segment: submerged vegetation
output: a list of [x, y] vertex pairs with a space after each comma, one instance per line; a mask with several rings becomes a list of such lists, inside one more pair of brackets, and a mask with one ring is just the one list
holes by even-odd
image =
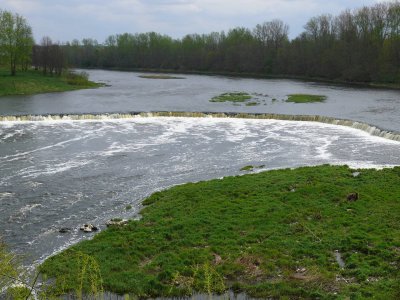
[[0, 96], [13, 95], [27, 95], [40, 93], [57, 92], [68, 91], [87, 88], [93, 88], [101, 86], [100, 84], [89, 81], [86, 73], [78, 73], [66, 72], [60, 76], [45, 76], [39, 71], [29, 70], [25, 72], [19, 72], [14, 76], [10, 76], [7, 70], [0, 69]]
[[180, 77], [168, 75], [142, 75], [138, 76], [138, 77], [146, 79], [185, 79], [184, 77]]
[[[246, 106], [256, 106], [262, 103], [266, 104], [269, 100], [272, 104], [278, 100], [276, 98], [272, 98], [267, 95], [256, 93], [251, 94], [244, 92], [227, 92], [214, 97], [209, 102], [233, 102], [235, 106], [240, 104], [238, 103], [245, 103]], [[287, 99], [282, 101], [297, 103], [306, 103], [321, 102], [326, 101], [327, 97], [323, 95], [299, 94], [292, 94], [288, 95]]]
[[301, 103], [306, 103], [321, 102], [325, 101], [327, 97], [322, 95], [318, 95], [300, 94], [290, 94], [292, 95], [288, 95], [288, 100], [287, 98], [286, 102]]
[[239, 170], [242, 171], [252, 171], [257, 168], [260, 169], [265, 167], [265, 165], [254, 166], [252, 165], [248, 165], [243, 167]]
[[229, 93], [224, 93], [214, 97], [209, 101], [212, 102], [244, 102], [247, 100], [253, 99], [251, 98], [253, 97], [249, 94], [245, 92], [227, 92]]
[[260, 103], [254, 101], [252, 102], [248, 102], [247, 101], [246, 106], [256, 106], [260, 104]]
[[[359, 174], [356, 178], [347, 166], [325, 166], [278, 170], [183, 185], [153, 194], [143, 202], [142, 218], [121, 227], [111, 227], [95, 236], [92, 240], [82, 242], [59, 254], [46, 260], [39, 269], [50, 278], [63, 278], [55, 282], [65, 290], [75, 289], [80, 266], [76, 259], [76, 253], [83, 253], [99, 263], [98, 271], [101, 276], [104, 289], [122, 294], [127, 293], [141, 297], [172, 296], [190, 295], [195, 292], [220, 293], [228, 289], [256, 297], [269, 298], [283, 297], [294, 298], [339, 298], [364, 299], [370, 297], [378, 299], [398, 299], [400, 283], [400, 226], [398, 220], [400, 212], [400, 168], [377, 170], [358, 170]], [[89, 283], [83, 286], [90, 289]]]
[[254, 166], [250, 165], [248, 165], [243, 167], [239, 170], [242, 171], [252, 171], [254, 168]]

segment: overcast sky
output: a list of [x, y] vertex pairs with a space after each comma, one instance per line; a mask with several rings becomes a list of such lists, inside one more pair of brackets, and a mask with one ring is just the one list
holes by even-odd
[[257, 24], [274, 19], [280, 19], [289, 24], [291, 39], [301, 32], [304, 25], [310, 17], [325, 13], [336, 14], [347, 8], [352, 9], [366, 5], [371, 5], [383, 1], [375, 0], [0, 0], [0, 9], [4, 9], [19, 13], [25, 17], [33, 29], [36, 41], [45, 35], [49, 36], [55, 41], [69, 41], [75, 38], [80, 39], [88, 37], [96, 39], [101, 43], [108, 36], [112, 34], [129, 32], [130, 33], [154, 31], [179, 38], [189, 33], [208, 33], [214, 31], [226, 30], [240, 26], [252, 28]]

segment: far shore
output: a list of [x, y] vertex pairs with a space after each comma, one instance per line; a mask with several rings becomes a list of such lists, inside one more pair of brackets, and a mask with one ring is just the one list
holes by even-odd
[[257, 73], [215, 71], [206, 71], [166, 69], [154, 69], [132, 68], [84, 68], [80, 67], [76, 69], [89, 70], [96, 70], [115, 71], [130, 72], [153, 73], [171, 74], [194, 75], [219, 76], [256, 79], [279, 79], [296, 80], [304, 82], [312, 82], [323, 83], [333, 85], [353, 87], [363, 88], [382, 89], [400, 90], [400, 85], [393, 83], [369, 82], [357, 82], [341, 80], [337, 79], [333, 80], [317, 77], [298, 76], [294, 75], [290, 76], [286, 75], [276, 75]]

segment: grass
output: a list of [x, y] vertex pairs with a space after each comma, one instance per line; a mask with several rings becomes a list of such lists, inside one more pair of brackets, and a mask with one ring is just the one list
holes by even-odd
[[265, 167], [265, 165], [254, 166], [252, 165], [247, 165], [243, 167], [239, 170], [242, 171], [252, 171], [256, 168], [260, 169]]
[[209, 101], [212, 102], [244, 102], [247, 100], [253, 99], [251, 98], [253, 97], [249, 94], [245, 92], [232, 92], [228, 93], [224, 93], [214, 97]]
[[292, 95], [288, 95], [288, 100], [287, 98], [286, 102], [301, 103], [308, 103], [321, 102], [325, 101], [327, 97], [323, 95], [318, 95], [300, 94], [290, 94]]
[[[400, 299], [400, 168], [377, 170], [359, 170], [361, 176], [355, 177], [351, 174], [355, 171], [345, 166], [325, 166], [271, 171], [177, 186], [161, 192], [156, 192], [143, 202], [142, 218], [123, 227], [112, 227], [98, 234], [91, 240], [82, 242], [48, 259], [40, 266], [40, 270], [50, 278], [62, 278], [56, 282], [56, 286], [62, 285], [66, 290], [73, 289], [80, 266], [73, 257], [78, 252], [89, 256], [98, 262], [104, 289], [121, 294], [128, 293], [143, 297], [191, 295], [194, 291], [209, 293], [220, 293], [228, 289], [261, 298], [308, 299]], [[357, 201], [347, 201], [347, 195], [356, 192], [360, 195]], [[342, 269], [337, 260], [339, 254], [346, 265]]]
[[252, 171], [254, 168], [254, 166], [250, 165], [248, 165], [243, 167], [239, 170], [242, 171]]
[[124, 219], [120, 218], [114, 218], [112, 219], [111, 220], [111, 221], [116, 222], [120, 222]]
[[248, 102], [247, 101], [246, 106], [256, 106], [260, 104], [261, 103], [255, 102]]
[[146, 79], [185, 79], [184, 77], [180, 77], [167, 75], [139, 75], [138, 77]]
[[16, 76], [10, 76], [8, 70], [0, 69], [0, 96], [15, 95], [27, 95], [52, 92], [59, 92], [90, 88], [95, 88], [101, 86], [100, 84], [89, 81], [85, 73], [78, 74], [72, 73], [68, 73], [61, 76], [51, 76], [49, 75], [45, 76], [39, 71], [30, 70], [26, 72], [18, 72]]

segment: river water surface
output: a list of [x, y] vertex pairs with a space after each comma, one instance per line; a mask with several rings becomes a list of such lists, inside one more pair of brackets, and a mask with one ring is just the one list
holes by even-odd
[[[158, 80], [139, 78], [140, 73], [93, 70], [88, 71], [92, 80], [105, 83], [110, 86], [97, 89], [84, 90], [55, 94], [45, 94], [30, 96], [22, 96], [2, 97], [0, 101], [0, 114], [4, 115], [94, 113], [126, 112], [139, 111], [185, 111], [269, 113], [319, 115], [348, 119], [368, 123], [387, 130], [400, 132], [400, 91], [348, 87], [290, 80], [275, 80], [231, 78], [216, 76], [182, 75], [186, 79]], [[208, 100], [224, 92], [241, 91], [264, 96], [255, 96], [260, 104], [256, 106], [234, 105], [230, 103], [212, 103]], [[297, 104], [285, 102], [287, 94], [300, 93], [326, 95], [328, 99], [323, 103], [315, 103]]]
[[[114, 217], [137, 217], [141, 200], [153, 192], [176, 184], [242, 174], [240, 170], [245, 165], [265, 166], [261, 170], [324, 164], [347, 164], [354, 168], [385, 167], [400, 165], [400, 143], [373, 136], [355, 129], [319, 123], [288, 121], [204, 118], [191, 118], [135, 117], [125, 120], [110, 120], [105, 115], [104, 120], [17, 122], [0, 122], [0, 234], [13, 250], [25, 254], [27, 264], [39, 262], [54, 252], [93, 235], [80, 232], [78, 227], [85, 223], [92, 223], [104, 230], [106, 221]], [[314, 114], [330, 114], [326, 107], [335, 107], [330, 115], [349, 119], [353, 115], [360, 120], [393, 130], [400, 129], [398, 92], [386, 91], [360, 90], [281, 80], [274, 81], [215, 77], [189, 76], [184, 80], [151, 80], [138, 78], [137, 74], [116, 72], [90, 71], [94, 80], [108, 81], [112, 86], [99, 89], [24, 97], [8, 97], [0, 99], [0, 113], [4, 115], [62, 113], [170, 110], [185, 111], [241, 111], [258, 112], [303, 113], [307, 110]], [[300, 105], [268, 100], [256, 107], [236, 106], [225, 103], [209, 103], [210, 96], [232, 90], [247, 90], [251, 92], [275, 94], [279, 97], [291, 92], [308, 92], [328, 94], [327, 103], [306, 105]], [[59, 233], [59, 228], [68, 227], [73, 230], [65, 234]], [[132, 210], [126, 210], [127, 205], [133, 205]], [[357, 111], [356, 103], [362, 106]], [[372, 112], [374, 107], [381, 111]]]

